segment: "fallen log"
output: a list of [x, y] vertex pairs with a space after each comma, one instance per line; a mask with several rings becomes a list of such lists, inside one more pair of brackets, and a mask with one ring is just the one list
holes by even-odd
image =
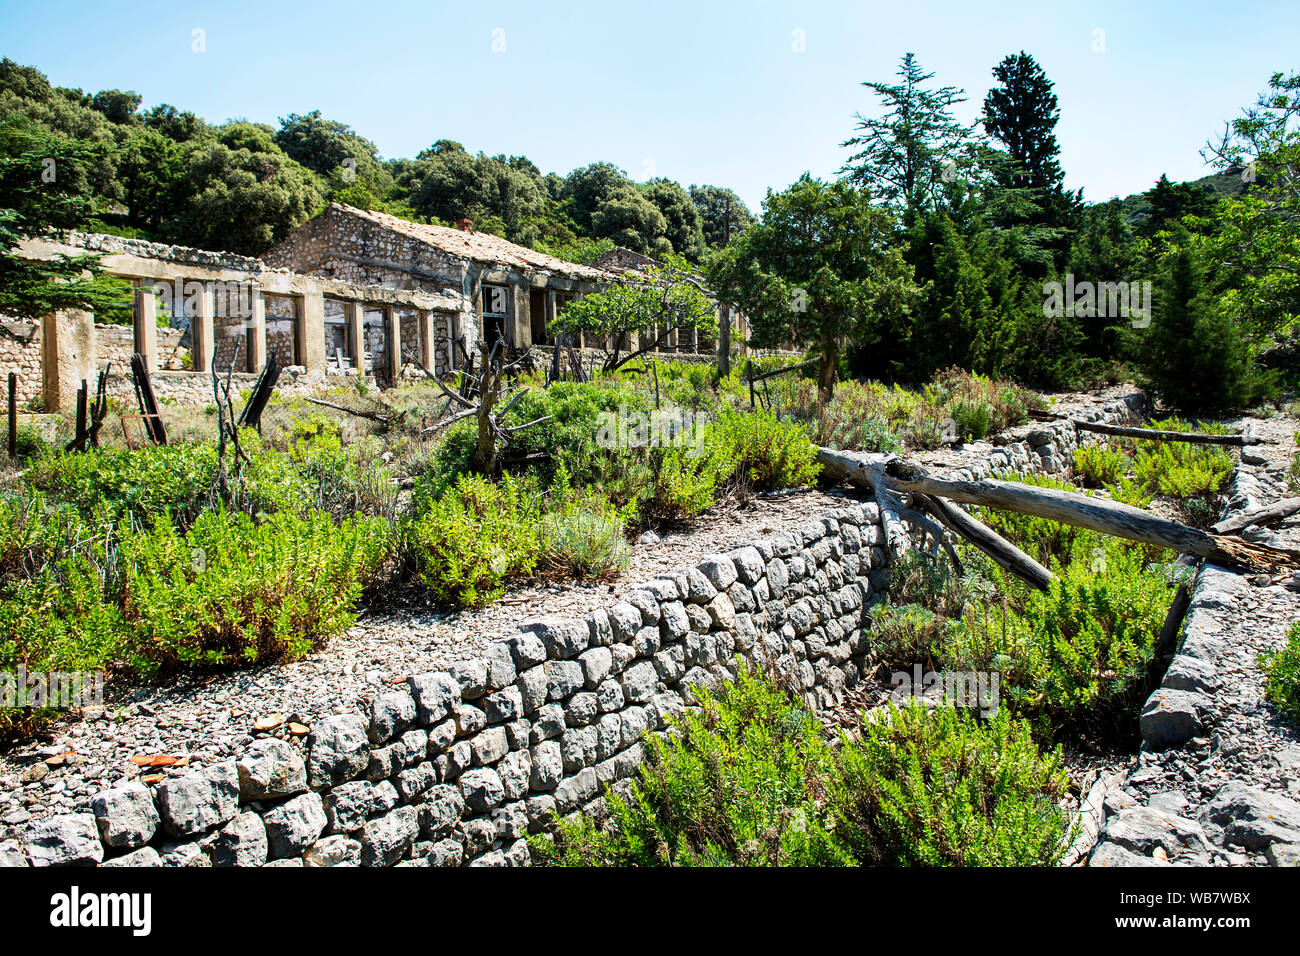
[[1249, 527], [1266, 525], [1290, 516], [1300, 511], [1300, 496], [1283, 499], [1268, 506], [1248, 513], [1224, 519], [1213, 526], [1211, 530], [1217, 534], [1236, 534]]
[[936, 518], [952, 532], [970, 543], [988, 556], [1001, 567], [1036, 589], [1047, 591], [1055, 577], [1049, 570], [1013, 544], [959, 508], [941, 499], [926, 495], [916, 495], [913, 500], [921, 508]]
[[817, 453], [826, 476], [848, 480], [871, 489], [879, 499], [882, 489], [893, 494], [929, 495], [960, 503], [979, 505], [1045, 518], [1223, 563], [1253, 567], [1271, 571], [1300, 567], [1300, 551], [1276, 548], [1232, 537], [1204, 532], [1118, 502], [1079, 493], [995, 480], [968, 481], [934, 478], [915, 465], [891, 455], [866, 454], [858, 455], [823, 448]]
[[1157, 441], [1234, 446], [1244, 446], [1271, 443], [1268, 439], [1253, 435], [1228, 434], [1226, 435], [1153, 429], [1071, 419], [1067, 419], [1078, 430], [1114, 436]]

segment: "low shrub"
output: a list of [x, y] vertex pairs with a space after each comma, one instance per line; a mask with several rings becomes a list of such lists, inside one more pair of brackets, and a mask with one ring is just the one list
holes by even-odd
[[631, 561], [631, 548], [624, 536], [624, 523], [616, 509], [608, 505], [601, 507], [593, 502], [585, 502], [546, 512], [541, 519], [540, 567], [553, 574], [568, 578], [597, 579], [614, 576], [626, 568]]
[[1282, 649], [1274, 653], [1261, 655], [1258, 662], [1266, 677], [1264, 693], [1265, 699], [1272, 704], [1294, 723], [1300, 725], [1300, 621], [1296, 621], [1287, 632], [1287, 643]]
[[1124, 453], [1105, 445], [1097, 444], [1083, 446], [1076, 449], [1073, 456], [1074, 469], [1087, 485], [1094, 488], [1102, 488], [1119, 482], [1128, 472], [1131, 466], [1131, 461]]
[[1144, 695], [1146, 672], [1172, 596], [1162, 576], [1148, 571], [1142, 552], [1117, 543], [1093, 553], [1091, 560], [1075, 560], [1058, 569], [1060, 576], [1046, 592], [1015, 588], [1001, 605], [991, 602], [975, 607], [953, 627], [942, 657], [944, 666], [950, 670], [1000, 673], [1002, 700], [1019, 716], [1029, 719], [1045, 738], [1054, 739], [1062, 732], [1090, 737], [1128, 736], [1136, 729], [1136, 716]]
[[1059, 750], [1042, 756], [1027, 726], [1001, 707], [988, 721], [945, 707], [930, 710], [913, 703], [904, 709], [890, 704], [887, 717], [865, 723], [860, 739], [843, 741], [831, 803], [837, 818], [836, 833], [861, 864], [899, 866], [1053, 866], [1060, 860], [1070, 830], [1061, 802], [1069, 786]]
[[304, 656], [318, 639], [339, 633], [353, 624], [355, 602], [389, 551], [388, 524], [376, 519], [355, 519], [336, 525], [327, 514], [312, 512], [304, 517], [288, 512], [270, 516], [260, 523], [241, 513], [219, 510], [203, 512], [188, 531], [181, 533], [165, 514], [148, 533], [123, 533], [118, 559], [121, 577], [120, 600], [131, 660], [143, 674], [182, 667], [258, 663]]
[[[1233, 473], [1234, 465], [1231, 455], [1220, 446], [1173, 442], [1140, 441], [1134, 457], [1134, 476], [1145, 493], [1182, 499], [1218, 494]], [[1192, 431], [1190, 424], [1176, 419], [1153, 420], [1150, 427], [1172, 431]], [[1217, 425], [1202, 429], [1209, 434], [1222, 433], [1227, 430]]]
[[540, 556], [536, 507], [525, 496], [525, 483], [506, 474], [498, 484], [474, 474], [461, 474], [439, 497], [420, 500], [418, 513], [407, 528], [408, 541], [415, 558], [419, 580], [437, 599], [462, 607], [483, 607], [501, 594], [505, 580], [532, 573]]
[[987, 436], [995, 420], [995, 410], [991, 403], [960, 398], [954, 401], [951, 407], [951, 416], [957, 437], [966, 440], [980, 440]]
[[811, 485], [822, 469], [816, 460], [816, 448], [812, 443], [804, 426], [796, 422], [779, 420], [771, 413], [762, 409], [748, 413], [741, 413], [724, 410], [717, 425], [712, 428], [706, 440], [730, 443], [737, 461], [736, 468], [740, 475], [757, 489], [772, 490]]
[[742, 670], [714, 694], [699, 690], [701, 707], [673, 721], [674, 733], [643, 737], [647, 755], [625, 798], [607, 789], [608, 823], [602, 826], [586, 815], [556, 820], [555, 834], [530, 838], [537, 862], [571, 866], [744, 865], [1050, 865], [1058, 861], [1068, 827], [1059, 803], [1068, 784], [1057, 754], [1041, 756], [1024, 726], [1002, 711], [987, 723], [949, 711], [891, 708], [887, 722], [864, 722], [860, 739], [844, 734], [833, 748], [815, 718], [767, 677]]

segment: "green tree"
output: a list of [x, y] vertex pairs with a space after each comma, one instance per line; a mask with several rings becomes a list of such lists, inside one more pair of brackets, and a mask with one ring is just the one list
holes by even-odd
[[[1022, 51], [1004, 58], [992, 71], [998, 85], [988, 91], [983, 104], [983, 126], [988, 135], [1005, 148], [1006, 161], [990, 164], [991, 173], [998, 184], [1008, 190], [1025, 189], [1030, 195], [1037, 209], [1024, 209], [1013, 220], [1061, 228], [1072, 227], [1082, 196], [1063, 190], [1064, 175], [1058, 161], [1059, 147], [1054, 131], [1060, 117], [1058, 102], [1052, 83], [1032, 56]], [[1062, 254], [1069, 243], [1063, 234], [1055, 246], [1056, 254]]]
[[[662, 267], [648, 270], [643, 280], [613, 283], [603, 291], [587, 295], [565, 306], [547, 328], [553, 334], [589, 334], [598, 337], [606, 354], [604, 369], [610, 371], [666, 344], [673, 330], [697, 330], [703, 337], [717, 334], [717, 317], [713, 303], [705, 293], [698, 278], [689, 271], [685, 260], [673, 256], [674, 261]], [[635, 348], [631, 344], [632, 336], [639, 336]]]
[[188, 177], [185, 187], [185, 212], [177, 228], [188, 244], [204, 248], [257, 256], [313, 214], [325, 202], [322, 187], [315, 174], [293, 161], [273, 142], [268, 128], [245, 123], [233, 123], [221, 128], [217, 139], [201, 139], [188, 144], [185, 155]]
[[1268, 89], [1232, 123], [1219, 142], [1208, 144], [1202, 155], [1223, 169], [1237, 170], [1252, 186], [1244, 196], [1222, 200], [1216, 210], [1215, 231], [1201, 241], [1208, 260], [1216, 265], [1222, 285], [1217, 305], [1260, 343], [1292, 333], [1300, 316], [1300, 72], [1285, 76], [1278, 72], [1270, 78]]
[[1143, 369], [1158, 395], [1168, 404], [1188, 414], [1215, 414], [1243, 407], [1254, 398], [1259, 387], [1248, 348], [1232, 318], [1217, 307], [1198, 253], [1184, 240], [1166, 255], [1155, 291], [1153, 318], [1144, 342]]
[[896, 241], [893, 216], [869, 203], [867, 194], [845, 181], [826, 183], [807, 174], [782, 193], [768, 193], [762, 220], [711, 259], [707, 275], [721, 299], [735, 304], [748, 316], [757, 347], [777, 347], [791, 342], [815, 350], [819, 358], [819, 388], [823, 401], [829, 400], [836, 379], [839, 354], [847, 342], [868, 346], [878, 341], [889, 319], [910, 312], [917, 293], [912, 268], [903, 258], [901, 243]]
[[58, 310], [81, 308], [93, 310], [108, 307], [116, 297], [95, 280], [99, 273], [98, 256], [60, 256], [37, 262], [22, 260], [13, 251], [22, 240], [42, 235], [48, 230], [66, 230], [80, 227], [94, 210], [89, 170], [101, 159], [105, 146], [77, 142], [52, 134], [24, 117], [10, 118], [0, 125], [0, 313], [33, 320]]
[[935, 74], [923, 72], [913, 53], [904, 54], [897, 72], [901, 83], [863, 82], [880, 98], [883, 114], [875, 118], [856, 113], [858, 134], [840, 145], [857, 150], [842, 169], [854, 183], [866, 186], [886, 202], [909, 211], [933, 207], [942, 194], [945, 182], [950, 182], [972, 165], [970, 136], [974, 130], [955, 121], [950, 107], [966, 100], [963, 91], [955, 87], [926, 87]]
[[705, 240], [708, 246], [715, 249], [723, 247], [733, 238], [742, 233], [756, 221], [751, 211], [734, 191], [728, 188], [710, 185], [700, 186], [692, 185], [689, 189], [689, 195], [699, 211]]
[[701, 214], [687, 191], [675, 181], [664, 178], [651, 179], [641, 190], [665, 218], [666, 226], [665, 236], [675, 252], [694, 262], [699, 262], [703, 256], [706, 248]]

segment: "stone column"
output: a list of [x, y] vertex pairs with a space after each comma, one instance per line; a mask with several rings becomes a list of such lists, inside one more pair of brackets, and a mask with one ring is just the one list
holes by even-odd
[[345, 306], [345, 337], [348, 351], [359, 376], [365, 376], [365, 356], [366, 344], [364, 326], [364, 303], [356, 302], [347, 302]]
[[255, 373], [260, 371], [267, 361], [267, 343], [264, 293], [256, 288], [252, 290], [251, 313], [247, 346], [248, 370]]
[[400, 317], [396, 309], [391, 306], [386, 306], [383, 311], [383, 319], [385, 334], [387, 365], [387, 371], [393, 388], [400, 383], [403, 364], [401, 353]]
[[198, 297], [197, 314], [190, 318], [192, 368], [196, 371], [211, 372], [214, 356], [214, 322], [215, 306], [213, 289], [205, 283]]
[[92, 381], [96, 367], [96, 345], [93, 313], [82, 310], [70, 310], [45, 315], [41, 321], [42, 347], [42, 389], [43, 411], [55, 412], [61, 409], [66, 398], [74, 396], [82, 381]]
[[152, 285], [143, 285], [137, 282], [134, 289], [133, 332], [133, 350], [143, 356], [147, 370], [152, 373], [157, 369], [157, 301]]
[[324, 294], [320, 291], [308, 291], [301, 296], [296, 314], [295, 329], [295, 353], [299, 364], [305, 367], [308, 372], [325, 372], [325, 343]]
[[435, 320], [432, 310], [418, 309], [417, 313], [418, 343], [419, 347], [418, 351], [420, 363], [431, 373], [437, 374], [436, 363]]

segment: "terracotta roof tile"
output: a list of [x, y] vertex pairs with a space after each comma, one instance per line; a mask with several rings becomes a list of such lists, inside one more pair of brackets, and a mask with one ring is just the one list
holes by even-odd
[[619, 281], [621, 277], [615, 273], [591, 266], [568, 262], [553, 256], [515, 244], [494, 235], [408, 221], [386, 213], [364, 210], [334, 202], [331, 207], [339, 211], [372, 221], [377, 225], [433, 246], [446, 253], [481, 263], [498, 264], [530, 272], [547, 273], [569, 278], [604, 283]]

